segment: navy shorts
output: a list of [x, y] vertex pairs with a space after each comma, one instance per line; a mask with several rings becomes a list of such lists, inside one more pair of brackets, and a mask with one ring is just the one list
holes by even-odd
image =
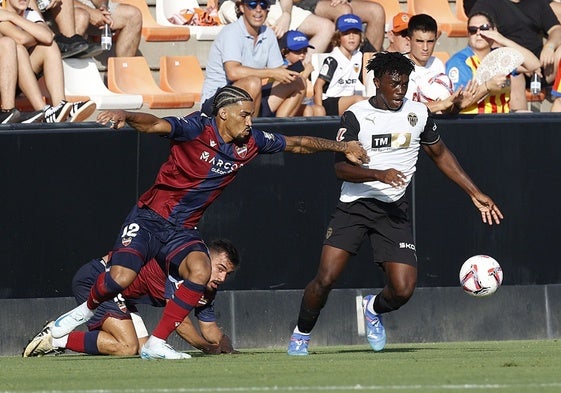
[[135, 206], [131, 211], [125, 222], [115, 243], [109, 264], [123, 266], [134, 270], [138, 273], [143, 265], [155, 257], [162, 269], [177, 280], [183, 279], [178, 274], [179, 265], [190, 252], [201, 251], [208, 255], [208, 249], [202, 239], [198, 230], [181, 227], [171, 223], [150, 209]]
[[339, 202], [336, 210], [333, 214], [326, 233], [324, 244], [344, 250], [352, 254], [357, 254], [364, 239], [369, 238], [373, 252], [373, 261], [380, 265], [385, 262], [399, 262], [417, 267], [417, 260], [411, 225], [408, 214], [408, 200], [404, 197], [398, 201], [391, 203], [386, 203], [373, 199], [359, 199], [349, 203]]
[[[80, 268], [73, 277], [72, 284], [73, 293], [78, 304], [81, 304], [86, 301], [90, 293], [91, 288], [95, 283], [99, 275], [106, 270], [106, 266], [102, 258], [92, 260]], [[126, 305], [120, 293], [114, 299], [106, 301], [99, 305], [95, 312], [94, 316], [88, 321], [87, 326], [89, 330], [97, 330], [101, 329], [102, 325], [107, 318], [111, 317], [124, 320], [131, 319], [130, 313], [137, 311], [136, 307], [130, 305]]]

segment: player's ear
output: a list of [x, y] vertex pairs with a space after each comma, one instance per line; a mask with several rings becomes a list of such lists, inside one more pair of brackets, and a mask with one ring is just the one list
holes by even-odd
[[220, 108], [219, 112], [218, 113], [219, 117], [223, 120], [226, 120], [227, 116], [226, 110], [224, 108]]

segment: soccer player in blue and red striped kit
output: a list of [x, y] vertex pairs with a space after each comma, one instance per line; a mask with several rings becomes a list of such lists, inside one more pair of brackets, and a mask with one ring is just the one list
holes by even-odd
[[115, 129], [129, 125], [141, 132], [163, 134], [171, 140], [170, 155], [158, 173], [155, 183], [139, 200], [125, 221], [113, 249], [109, 272], [100, 275], [86, 302], [58, 318], [51, 329], [53, 338], [62, 337], [92, 317], [97, 306], [104, 301], [111, 299], [130, 285], [143, 265], [152, 258], [166, 262], [171, 276], [184, 281], [165, 306], [162, 317], [148, 340], [141, 349], [141, 357], [145, 359], [183, 359], [189, 356], [173, 349], [166, 341], [168, 337], [197, 304], [203, 293], [210, 276], [211, 267], [207, 249], [196, 227], [204, 211], [234, 179], [240, 169], [259, 154], [271, 154], [285, 151], [304, 154], [325, 151], [342, 152], [354, 165], [369, 161], [359, 142], [339, 142], [310, 136], [288, 136], [260, 131], [251, 127], [255, 103], [246, 91], [234, 86], [225, 86], [218, 91], [214, 98], [212, 116], [207, 117], [198, 112], [182, 118], [176, 117], [159, 118], [150, 114], [121, 111], [107, 111], [99, 114], [98, 122]]

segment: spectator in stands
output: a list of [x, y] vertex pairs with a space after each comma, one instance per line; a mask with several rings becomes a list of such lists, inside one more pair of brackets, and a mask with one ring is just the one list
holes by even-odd
[[[277, 38], [281, 38], [288, 30], [297, 30], [303, 33], [308, 37], [313, 48], [309, 51], [305, 62], [311, 61], [311, 54], [315, 52], [320, 53], [326, 52], [335, 29], [334, 23], [330, 20], [313, 14], [313, 10], [304, 9], [299, 6], [293, 6], [293, 0], [278, 0], [270, 6], [270, 10], [265, 23], [273, 30]], [[220, 3], [219, 16], [222, 23], [227, 24], [234, 22], [238, 19], [239, 13], [238, 2], [231, 0], [227, 0]], [[217, 7], [217, 0], [207, 0], [207, 10], [212, 9]]]
[[[410, 41], [410, 49], [409, 58], [415, 63], [415, 69], [410, 75], [406, 97], [415, 101], [424, 102], [433, 113], [452, 113], [457, 112], [462, 108], [469, 106], [474, 102], [475, 83], [471, 82], [466, 86], [453, 91], [450, 80], [445, 73], [445, 67], [441, 60], [432, 55], [437, 39], [437, 22], [430, 16], [426, 14], [418, 14], [411, 17], [408, 24], [408, 37]], [[436, 97], [432, 95], [432, 83], [450, 87], [447, 93]]]
[[[63, 70], [60, 50], [53, 40], [54, 34], [44, 21], [40, 13], [28, 7], [29, 1], [21, 2], [17, 0], [7, 0], [5, 11], [9, 16], [4, 18], [4, 22], [0, 24], [0, 34], [12, 38], [19, 45], [28, 49], [18, 51], [18, 78], [21, 89], [31, 103], [35, 110], [44, 110], [46, 122], [56, 122], [65, 121], [68, 116], [70, 122], [82, 121], [91, 115], [95, 109], [95, 103], [91, 101], [71, 103], [67, 102], [65, 96]], [[36, 75], [43, 73], [47, 90], [53, 103], [59, 103], [55, 106], [45, 105]]]
[[405, 54], [410, 52], [410, 41], [408, 38], [408, 33], [407, 31], [409, 22], [411, 15], [405, 12], [400, 12], [393, 17], [392, 21], [392, 25], [387, 32], [387, 36], [389, 44], [385, 51], [392, 52], [397, 52]]
[[[217, 90], [225, 85], [232, 84], [245, 90], [251, 95], [255, 103], [255, 113], [265, 117], [277, 116], [282, 117], [293, 116], [298, 110], [306, 89], [306, 85], [299, 72], [287, 69], [283, 64], [283, 59], [275, 36], [272, 30], [264, 25], [268, 12], [269, 4], [267, 0], [245, 0], [238, 3], [239, 9], [242, 13], [237, 22], [225, 26], [218, 35], [211, 46], [206, 68], [206, 74], [201, 97], [203, 114], [211, 115], [213, 98]], [[270, 80], [265, 85], [261, 82], [265, 79]]]
[[[467, 23], [469, 36], [467, 47], [453, 55], [446, 64], [446, 71], [455, 88], [466, 86], [468, 82], [474, 79], [476, 71], [484, 58], [496, 47], [508, 47], [514, 49], [524, 56], [524, 61], [521, 66], [511, 72], [516, 74], [526, 72], [533, 72], [540, 69], [540, 61], [532, 52], [500, 34], [497, 29], [494, 21], [488, 14], [482, 13], [471, 13]], [[510, 109], [510, 88], [508, 78], [511, 75], [499, 74], [479, 85], [475, 95], [475, 104], [461, 110], [462, 113], [507, 113]]]
[[336, 31], [332, 40], [333, 50], [325, 59], [314, 85], [314, 103], [313, 110], [314, 116], [341, 115], [354, 103], [364, 100], [364, 86], [360, 79], [362, 68], [362, 53], [359, 49], [362, 39], [363, 28], [361, 19], [353, 14], [339, 16], [336, 22]]
[[[306, 56], [309, 48], [314, 49], [310, 44], [308, 38], [302, 33], [296, 30], [288, 30], [279, 41], [279, 47], [284, 60], [284, 64], [288, 69], [299, 72], [306, 84], [311, 83], [309, 80], [310, 76], [314, 69], [313, 65], [309, 62], [305, 62]], [[296, 114], [298, 116], [313, 116], [313, 111], [312, 106], [313, 102], [309, 97], [304, 97], [299, 109]]]
[[115, 56], [120, 57], [129, 57], [136, 56], [139, 46], [141, 37], [142, 21], [142, 16], [140, 10], [136, 7], [132, 5], [104, 0], [74, 0], [74, 6], [87, 12], [89, 16], [89, 21], [76, 21], [76, 32], [84, 38], [90, 25], [99, 30], [103, 29], [104, 25], [108, 24], [113, 32], [118, 32], [114, 41]]
[[74, 10], [74, 0], [50, 0], [47, 6], [44, 10], [40, 10], [37, 5], [37, 0], [30, 0], [29, 6], [36, 11], [43, 14], [46, 21], [52, 21], [60, 33], [55, 36], [55, 40], [60, 50], [62, 58], [73, 57], [77, 56], [92, 49], [88, 43], [84, 38], [77, 34], [76, 29], [76, 21], [88, 20], [88, 16], [86, 12], [82, 10]]
[[[470, 13], [484, 12], [494, 19], [500, 33], [507, 38], [528, 49], [541, 60], [542, 71], [546, 83], [552, 83], [555, 77], [557, 66], [561, 57], [561, 49], [557, 50], [561, 44], [561, 24], [549, 4], [550, 0], [513, 0], [507, 1], [485, 0], [478, 0], [471, 9]], [[511, 111], [527, 110], [526, 87], [529, 82], [521, 75], [511, 78]]]
[[[9, 37], [0, 36], [0, 53], [3, 53], [0, 57], [0, 124], [17, 123], [21, 122], [24, 123], [42, 120], [43, 116], [42, 111], [36, 112], [25, 117], [15, 107], [15, 99], [18, 76], [18, 56], [17, 51], [20, 50], [13, 39]], [[0, 25], [11, 16], [6, 11], [0, 8]]]
[[342, 15], [351, 13], [359, 16], [366, 25], [364, 33], [364, 42], [361, 48], [362, 52], [375, 52], [381, 50], [383, 43], [385, 34], [384, 30], [385, 26], [385, 12], [383, 7], [378, 2], [367, 0], [351, 0], [314, 0], [316, 4], [313, 12], [317, 15], [335, 21]]

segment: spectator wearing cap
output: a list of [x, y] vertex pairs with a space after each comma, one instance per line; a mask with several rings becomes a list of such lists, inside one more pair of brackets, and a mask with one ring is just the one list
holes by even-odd
[[393, 17], [392, 21], [392, 25], [387, 34], [389, 45], [386, 49], [386, 51], [391, 52], [398, 52], [404, 54], [409, 53], [410, 49], [410, 42], [407, 35], [407, 31], [409, 22], [411, 15], [405, 12], [400, 12]]
[[364, 99], [364, 86], [360, 79], [362, 67], [362, 53], [359, 49], [362, 41], [362, 20], [355, 14], [346, 14], [339, 17], [336, 22], [336, 30], [332, 40], [333, 50], [324, 60], [317, 79], [314, 84], [314, 103], [313, 110], [315, 116], [330, 115], [341, 115], [353, 104]]
[[[308, 48], [315, 49], [310, 43], [306, 35], [296, 30], [289, 30], [279, 41], [279, 45], [284, 61], [285, 66], [289, 69], [299, 72], [301, 76], [311, 88], [311, 83], [309, 80], [310, 75], [313, 71], [313, 67], [311, 63], [305, 61], [308, 50]], [[300, 106], [300, 108], [295, 115], [300, 116], [313, 116], [312, 102], [308, 97], [303, 97], [303, 100]]]
[[[214, 41], [210, 49], [206, 69], [206, 74], [201, 96], [202, 112], [208, 115], [212, 115], [212, 106], [213, 98], [217, 90], [223, 86], [232, 84], [245, 90], [251, 95], [255, 103], [255, 115], [266, 117], [278, 116], [283, 117], [293, 116], [297, 112], [305, 92], [306, 85], [299, 72], [287, 69], [284, 64], [276, 37], [273, 31], [264, 25], [269, 9], [269, 2], [265, 0], [245, 0], [239, 4], [241, 15], [237, 21], [224, 27]], [[263, 85], [263, 80], [270, 81]]]

